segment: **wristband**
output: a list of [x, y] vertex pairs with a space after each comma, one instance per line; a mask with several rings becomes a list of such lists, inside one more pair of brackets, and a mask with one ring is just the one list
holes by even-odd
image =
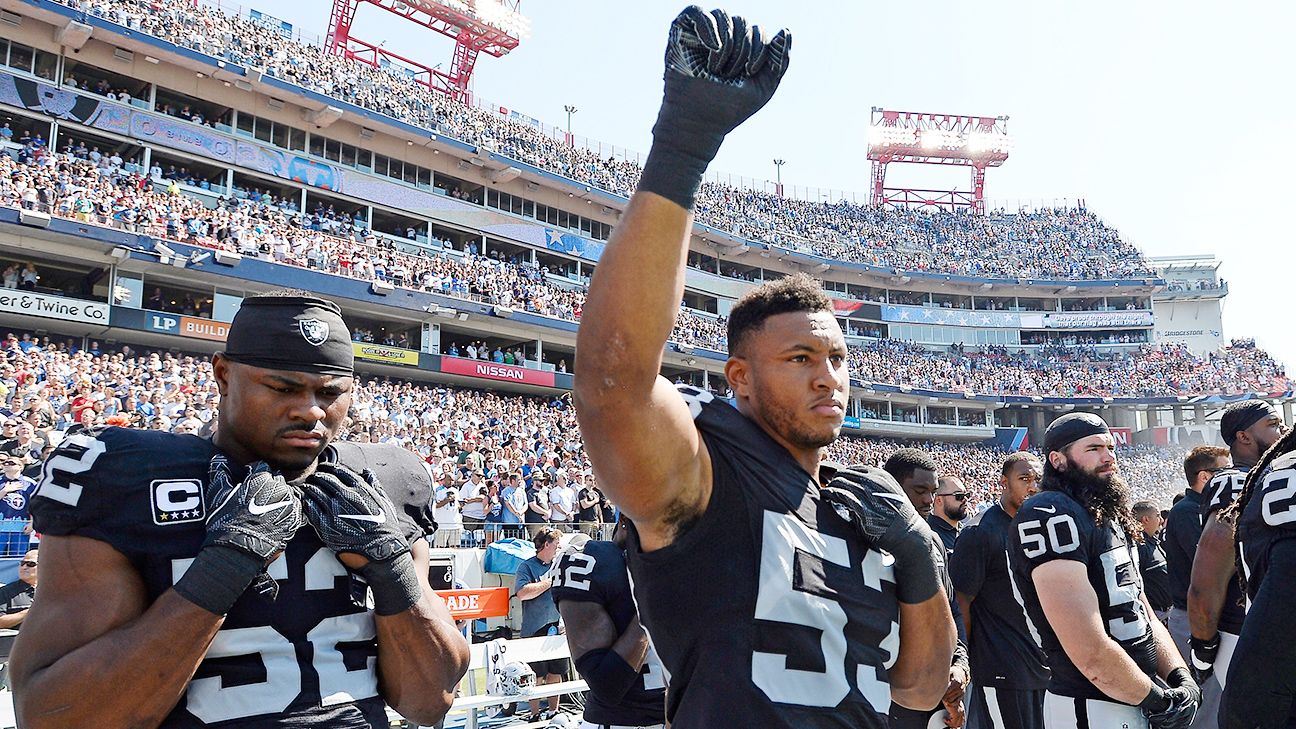
[[416, 604], [422, 596], [422, 588], [418, 581], [413, 559], [407, 552], [385, 561], [370, 561], [357, 571], [369, 585], [373, 593], [375, 611], [378, 615], [387, 616], [401, 613]]
[[725, 131], [711, 126], [709, 115], [699, 113], [699, 109], [708, 109], [716, 100], [713, 92], [715, 84], [687, 77], [675, 71], [665, 73], [665, 95], [653, 133], [654, 141], [641, 173], [637, 189], [652, 192], [675, 202], [688, 210], [692, 210], [697, 192], [707, 167], [717, 154], [725, 136]]
[[234, 547], [211, 545], [202, 549], [173, 588], [182, 597], [203, 609], [220, 616], [225, 616], [246, 590], [265, 568], [262, 559]]

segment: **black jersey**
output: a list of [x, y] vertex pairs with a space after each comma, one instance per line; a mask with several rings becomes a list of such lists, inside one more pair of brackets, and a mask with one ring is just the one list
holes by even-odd
[[725, 727], [884, 729], [890, 702], [888, 673], [899, 652], [898, 607], [891, 556], [866, 547], [862, 538], [819, 495], [819, 484], [776, 441], [727, 403], [697, 389], [680, 386], [712, 461], [712, 491], [706, 511], [668, 547], [648, 553], [640, 551], [637, 534], [631, 526], [627, 554], [639, 614], [666, 668], [669, 688], [667, 718], [676, 729]]
[[[231, 609], [179, 703], [160, 725], [168, 729], [195, 729], [199, 727], [388, 727], [384, 703], [378, 692], [375, 620], [363, 585], [320, 540], [312, 527], [300, 529], [267, 571], [280, 587], [274, 602], [250, 590]], [[203, 544], [208, 507], [204, 495], [210, 458], [218, 451], [210, 441], [195, 436], [116, 428], [69, 435], [45, 463], [42, 481], [31, 504], [35, 528], [47, 536], [77, 535], [103, 541], [127, 557], [143, 578], [150, 601], [155, 600], [182, 576]], [[373, 468], [402, 515], [401, 524], [411, 542], [423, 536], [425, 528], [413, 515], [426, 514], [431, 491], [428, 477], [413, 454], [393, 446], [342, 445], [325, 453], [354, 469]], [[416, 481], [406, 474], [422, 474]]]
[[1017, 690], [1045, 689], [1048, 685], [1049, 671], [1039, 644], [1038, 632], [1028, 618], [1010, 574], [1008, 550], [1012, 519], [997, 502], [977, 517], [961, 533], [951, 558], [949, 570], [954, 589], [972, 599], [970, 614], [972, 630], [969, 641], [971, 671], [978, 685]]
[[1048, 690], [1053, 694], [1075, 698], [1111, 700], [1080, 672], [1065, 652], [1044, 614], [1031, 574], [1036, 567], [1055, 560], [1073, 560], [1085, 565], [1089, 582], [1096, 595], [1105, 630], [1148, 676], [1156, 675], [1156, 642], [1143, 601], [1137, 554], [1124, 533], [1110, 520], [1098, 526], [1078, 501], [1062, 491], [1046, 490], [1028, 499], [1013, 521], [1009, 552], [1013, 579], [1021, 594], [1029, 617], [1038, 630], [1051, 674]]
[[[614, 543], [605, 541], [588, 541], [582, 550], [559, 555], [551, 571], [553, 600], [560, 604], [564, 601], [597, 603], [605, 609], [619, 636], [636, 619], [636, 610], [628, 578], [624, 551]], [[623, 697], [604, 697], [592, 689], [587, 696], [584, 717], [586, 722], [597, 725], [649, 726], [664, 723], [665, 699], [665, 678], [660, 660], [650, 645], [639, 680]]]
[[[1204, 524], [1209, 517], [1231, 505], [1240, 493], [1246, 478], [1247, 470], [1234, 468], [1221, 471], [1216, 473], [1203, 491], [1202, 506], [1202, 520]], [[1218, 630], [1236, 635], [1240, 633], [1245, 617], [1245, 609], [1240, 585], [1236, 579], [1229, 579], [1225, 597], [1218, 623]]]
[[1296, 450], [1275, 458], [1255, 485], [1254, 490], [1238, 523], [1238, 531], [1241, 542], [1243, 565], [1246, 570], [1247, 600], [1254, 599], [1268, 572], [1270, 551], [1279, 542], [1296, 537]]

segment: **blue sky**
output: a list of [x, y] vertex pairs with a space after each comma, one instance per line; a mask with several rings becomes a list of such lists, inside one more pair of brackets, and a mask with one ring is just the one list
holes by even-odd
[[[729, 138], [712, 168], [761, 180], [774, 178], [774, 157], [785, 159], [783, 183], [854, 192], [867, 189], [869, 169], [864, 140], [870, 107], [957, 114], [1008, 115], [1015, 146], [1006, 165], [987, 174], [987, 198], [1008, 203], [1080, 199], [1150, 255], [1215, 253], [1232, 290], [1225, 304], [1225, 336], [1252, 336], [1287, 363], [1296, 363], [1296, 340], [1276, 313], [1290, 299], [1289, 269], [1296, 269], [1296, 237], [1282, 209], [1296, 209], [1285, 188], [1296, 165], [1296, 101], [1290, 87], [1296, 52], [1288, 31], [1296, 24], [1296, 3], [1239, 0], [1229, 3], [1160, 0], [1065, 2], [1050, 0], [777, 3], [766, 0], [730, 0], [725, 7], [771, 29], [787, 26], [795, 35], [790, 69], [772, 103]], [[504, 59], [482, 56], [475, 72], [474, 93], [555, 125], [565, 124], [564, 104], [575, 105], [574, 133], [646, 152], [660, 96], [664, 30], [683, 4], [656, 1], [524, 0], [522, 10], [532, 21], [532, 36]], [[357, 14], [353, 35], [433, 64], [449, 65], [454, 43], [365, 4]], [[322, 37], [331, 3], [264, 0], [252, 5]], [[968, 188], [966, 171], [893, 167], [887, 183]]]

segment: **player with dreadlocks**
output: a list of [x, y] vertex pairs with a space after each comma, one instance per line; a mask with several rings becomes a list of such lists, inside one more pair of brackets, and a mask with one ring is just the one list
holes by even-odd
[[1296, 430], [1286, 432], [1263, 456], [1249, 473], [1242, 490], [1230, 512], [1237, 521], [1238, 575], [1250, 606], [1230, 666], [1219, 715], [1221, 729], [1242, 729], [1296, 727], [1296, 643], [1290, 639], [1296, 628], [1296, 520]]

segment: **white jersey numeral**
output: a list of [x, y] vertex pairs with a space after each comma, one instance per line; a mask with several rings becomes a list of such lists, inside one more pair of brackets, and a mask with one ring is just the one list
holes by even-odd
[[[302, 671], [290, 640], [270, 626], [224, 629], [218, 632], [206, 654], [206, 659], [257, 655], [264, 669], [265, 681], [227, 687], [220, 675], [191, 680], [187, 693], [186, 710], [207, 724], [284, 711], [303, 690]], [[378, 695], [376, 658], [372, 657], [361, 667], [353, 669], [345, 665], [338, 643], [373, 640], [377, 634], [372, 611], [324, 618], [306, 635], [312, 646], [312, 666], [318, 676], [321, 705], [327, 706], [350, 702]], [[335, 578], [348, 574], [331, 550], [322, 547], [305, 563], [305, 590], [328, 590], [334, 588]], [[287, 580], [286, 558], [282, 554], [267, 568], [271, 578]], [[177, 581], [193, 560], [173, 560], [173, 576]]]
[[[788, 668], [788, 655], [755, 650], [752, 657], [752, 681], [772, 700], [780, 703], [818, 707], [836, 707], [849, 693], [851, 685], [846, 669], [847, 643], [844, 630], [848, 619], [845, 611], [839, 603], [826, 597], [798, 590], [794, 586], [796, 553], [802, 552], [837, 566], [850, 568], [849, 550], [846, 540], [817, 532], [790, 514], [766, 511], [764, 515], [759, 587], [754, 619], [819, 629], [824, 671], [812, 671]], [[887, 712], [890, 704], [889, 684], [878, 677], [876, 667], [860, 664], [857, 669], [855, 683], [877, 712]], [[871, 550], [862, 567], [864, 584], [880, 590], [882, 578], [894, 582], [891, 559]], [[893, 621], [888, 635], [881, 644], [885, 668], [891, 668], [898, 655], [899, 625]]]

